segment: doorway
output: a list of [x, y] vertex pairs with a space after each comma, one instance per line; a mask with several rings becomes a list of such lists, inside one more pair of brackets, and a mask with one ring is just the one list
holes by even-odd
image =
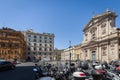
[[92, 58], [92, 61], [96, 61], [96, 51], [92, 51], [92, 56], [91, 54]]

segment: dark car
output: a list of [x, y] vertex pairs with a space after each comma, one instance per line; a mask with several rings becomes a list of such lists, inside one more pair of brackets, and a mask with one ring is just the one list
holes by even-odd
[[15, 68], [15, 66], [12, 62], [8, 61], [0, 61], [0, 70], [13, 69]]

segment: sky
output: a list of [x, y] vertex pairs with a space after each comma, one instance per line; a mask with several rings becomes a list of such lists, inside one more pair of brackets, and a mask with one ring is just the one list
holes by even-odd
[[68, 48], [70, 44], [69, 43], [70, 40], [72, 46], [77, 45], [82, 43], [83, 39], [83, 30], [86, 25], [90, 20], [92, 17], [98, 14], [104, 13], [108, 7], [110, 11], [115, 11], [118, 16], [116, 20], [116, 27], [120, 27], [120, 0], [0, 0], [0, 28], [4, 27], [3, 26], [11, 28], [17, 30], [21, 31], [25, 31], [29, 29], [33, 29], [35, 31], [33, 32], [44, 33], [42, 32], [49, 33], [54, 33], [55, 37], [54, 40], [54, 44], [55, 48], [62, 49]]

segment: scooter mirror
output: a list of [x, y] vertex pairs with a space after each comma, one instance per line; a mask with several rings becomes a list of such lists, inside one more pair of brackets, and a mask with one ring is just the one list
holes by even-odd
[[80, 71], [82, 69], [78, 68], [77, 67], [77, 71]]
[[101, 66], [103, 67], [101, 68], [106, 69], [106, 66], [104, 65]]
[[34, 72], [39, 71], [35, 68], [33, 68], [33, 70]]

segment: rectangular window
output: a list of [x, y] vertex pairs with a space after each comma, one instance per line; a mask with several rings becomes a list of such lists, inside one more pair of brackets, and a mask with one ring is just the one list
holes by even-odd
[[32, 53], [35, 55], [37, 53]]
[[41, 49], [43, 48], [39, 48], [39, 51], [43, 50]]
[[42, 40], [38, 41], [41, 42], [42, 42]]
[[12, 47], [12, 43], [8, 43], [8, 46], [9, 48]]
[[36, 43], [34, 43], [34, 46], [36, 46]]
[[36, 49], [36, 47], [34, 47], [34, 52]]
[[34, 42], [37, 42], [36, 38], [35, 40], [34, 38]]
[[42, 46], [42, 44], [39, 44], [39, 46]]
[[45, 51], [47, 51], [46, 47], [44, 50]]
[[28, 47], [28, 50], [30, 50], [30, 47]]
[[30, 55], [30, 52], [28, 52], [28, 55]]
[[45, 44], [47, 42], [45, 39]]
[[16, 43], [15, 46], [15, 48], [18, 48], [19, 46], [20, 45]]
[[[1, 47], [5, 48], [3, 47], [5, 47], [5, 43], [1, 43]], [[13, 44], [9, 43], [10, 47], [12, 47], [12, 45]]]
[[34, 36], [34, 38], [37, 38], [37, 36]]
[[51, 36], [49, 39], [52, 40]]
[[41, 52], [39, 52], [39, 55], [41, 55]]
[[28, 43], [29, 46], [32, 44]]
[[50, 51], [52, 51], [51, 47], [49, 50]]
[[31, 41], [30, 37], [28, 40], [29, 41]]
[[28, 35], [28, 37], [31, 37], [31, 35]]
[[45, 44], [45, 48], [47, 45], [48, 44]]
[[8, 50], [8, 54], [11, 54], [11, 50]]
[[52, 45], [49, 46], [52, 47]]
[[46, 35], [44, 38], [45, 39], [47, 39]]

